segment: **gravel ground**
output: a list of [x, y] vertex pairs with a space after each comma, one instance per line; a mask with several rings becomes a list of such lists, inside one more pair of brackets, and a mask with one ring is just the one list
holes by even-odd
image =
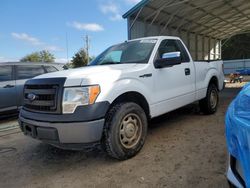
[[[227, 107], [234, 96], [238, 93], [239, 89], [225, 89], [221, 94], [220, 107], [215, 115], [207, 116], [200, 114], [196, 104], [193, 104], [155, 119], [151, 121], [146, 142], [141, 152], [136, 156], [129, 160], [121, 162], [110, 158], [103, 152], [98, 150], [90, 152], [78, 151], [64, 151], [24, 136], [20, 133], [5, 135], [0, 136], [0, 187], [28, 187], [32, 188], [53, 187], [139, 187], [169, 187], [173, 188], [178, 187], [203, 187], [201, 188], [212, 187], [219, 188], [228, 187], [225, 175], [227, 159], [226, 147], [224, 133], [224, 117]], [[7, 123], [2, 121], [2, 125]]]

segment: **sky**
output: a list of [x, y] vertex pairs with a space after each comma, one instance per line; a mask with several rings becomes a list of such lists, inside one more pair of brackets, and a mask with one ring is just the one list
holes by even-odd
[[[70, 60], [76, 52], [84, 46], [84, 39], [87, 34], [90, 39], [90, 56], [96, 56], [110, 46], [117, 43], [127, 40], [127, 21], [121, 16], [141, 0], [0, 0], [0, 62], [13, 61], [17, 61], [26, 55], [36, 51], [44, 50], [48, 50], [55, 55], [56, 61], [64, 63], [67, 62], [67, 53]], [[66, 37], [68, 40], [68, 46], [67, 43]]]

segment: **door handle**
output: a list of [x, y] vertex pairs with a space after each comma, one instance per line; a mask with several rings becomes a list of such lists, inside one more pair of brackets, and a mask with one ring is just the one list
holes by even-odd
[[6, 85], [2, 88], [13, 88], [15, 86], [13, 85], [8, 85], [10, 84]]
[[191, 73], [190, 69], [189, 68], [185, 68], [185, 75], [190, 75]]

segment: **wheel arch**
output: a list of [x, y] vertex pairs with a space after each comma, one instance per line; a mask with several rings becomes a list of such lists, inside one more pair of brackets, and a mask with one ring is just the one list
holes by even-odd
[[217, 77], [216, 76], [212, 76], [212, 77], [209, 82], [208, 85], [209, 87], [210, 84], [214, 84], [216, 87], [218, 91], [219, 89], [219, 82]]
[[118, 103], [127, 102], [133, 102], [139, 105], [144, 111], [148, 119], [148, 121], [151, 117], [150, 112], [150, 108], [148, 103], [145, 97], [145, 96], [138, 92], [134, 91], [130, 91], [126, 92], [120, 95], [111, 103], [110, 108], [113, 108], [111, 107]]

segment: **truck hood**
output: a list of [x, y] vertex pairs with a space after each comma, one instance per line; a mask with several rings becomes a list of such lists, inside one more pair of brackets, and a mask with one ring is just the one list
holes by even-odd
[[108, 80], [112, 79], [113, 80], [118, 79], [124, 71], [129, 70], [134, 70], [132, 69], [138, 65], [139, 64], [122, 64], [118, 65], [110, 65], [92, 66], [88, 66], [80, 68], [73, 69], [61, 71], [50, 73], [44, 74], [36, 77], [33, 79], [52, 78], [66, 77], [66, 81], [64, 86], [75, 86], [91, 84], [98, 84], [98, 82], [103, 81], [108, 79]]

